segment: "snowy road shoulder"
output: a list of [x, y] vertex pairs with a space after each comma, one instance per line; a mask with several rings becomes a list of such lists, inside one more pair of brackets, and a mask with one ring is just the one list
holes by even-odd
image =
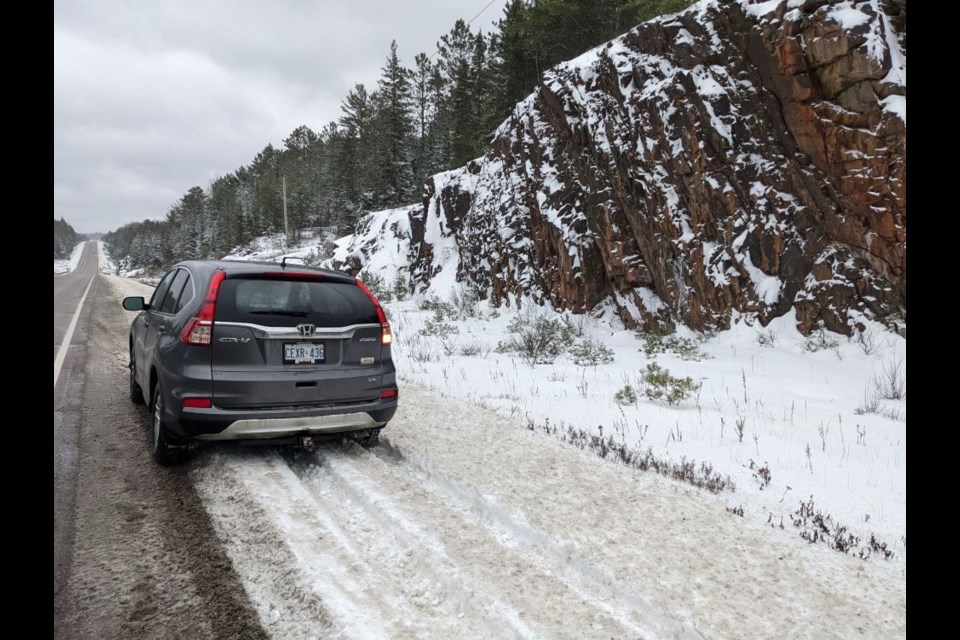
[[54, 274], [62, 274], [69, 273], [75, 270], [83, 253], [86, 242], [80, 239], [74, 247], [69, 259], [54, 259], [53, 270]]
[[385, 432], [386, 445], [373, 452], [350, 446], [322, 448], [315, 456], [295, 456], [271, 450], [211, 449], [192, 472], [203, 500], [263, 623], [279, 638], [322, 628], [347, 637], [430, 637], [468, 634], [498, 637], [810, 637], [899, 637], [905, 635], [905, 576], [897, 565], [866, 563], [737, 518], [726, 511], [724, 499], [681, 484], [605, 462], [486, 411], [408, 384], [402, 390], [401, 410]]

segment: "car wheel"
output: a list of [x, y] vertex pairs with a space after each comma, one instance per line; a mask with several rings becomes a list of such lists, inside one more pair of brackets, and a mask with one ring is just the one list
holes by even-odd
[[382, 427], [374, 429], [371, 429], [365, 432], [360, 432], [366, 435], [350, 435], [349, 437], [363, 448], [371, 448], [379, 444], [379, 437]]
[[136, 377], [135, 373], [136, 369], [136, 365], [134, 356], [131, 350], [129, 361], [129, 391], [130, 399], [133, 404], [141, 405], [145, 404], [145, 400], [142, 389], [136, 381]]
[[182, 448], [170, 445], [163, 415], [164, 401], [159, 381], [154, 389], [151, 415], [152, 429], [151, 450], [154, 460], [161, 465], [168, 465], [176, 463], [182, 459]]

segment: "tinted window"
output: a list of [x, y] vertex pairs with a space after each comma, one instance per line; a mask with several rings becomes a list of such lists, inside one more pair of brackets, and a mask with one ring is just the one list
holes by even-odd
[[338, 327], [379, 322], [378, 315], [374, 306], [360, 288], [351, 283], [254, 279], [228, 279], [221, 286], [216, 309], [216, 320], [251, 323], [269, 326], [293, 326], [303, 323], [309, 323], [321, 327]]
[[188, 278], [188, 274], [186, 270], [180, 268], [177, 273], [171, 284], [162, 304], [159, 312], [172, 314], [175, 310], [179, 299]]
[[184, 271], [187, 275], [183, 288], [179, 296], [177, 304], [175, 308], [175, 313], [179, 312], [185, 305], [191, 301], [194, 295], [192, 280], [188, 272]]
[[150, 302], [151, 309], [158, 310], [160, 303], [164, 298], [170, 286], [172, 280], [176, 274], [177, 269], [168, 273], [161, 281], [155, 290]]

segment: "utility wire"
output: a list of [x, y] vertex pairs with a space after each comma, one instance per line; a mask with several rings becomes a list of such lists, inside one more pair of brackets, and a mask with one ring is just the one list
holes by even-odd
[[472, 18], [467, 22], [467, 27], [477, 18], [482, 14], [493, 4], [498, 0], [490, 0], [490, 2], [485, 6]]
[[[490, 0], [485, 6], [466, 23], [467, 27], [468, 27], [489, 8], [498, 0]], [[432, 60], [439, 52], [439, 45], [428, 59]]]

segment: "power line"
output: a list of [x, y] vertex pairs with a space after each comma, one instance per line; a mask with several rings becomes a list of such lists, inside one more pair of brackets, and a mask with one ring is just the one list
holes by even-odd
[[[490, 0], [483, 8], [466, 23], [467, 27], [468, 27], [489, 8], [498, 0]], [[432, 60], [439, 52], [439, 45], [428, 59]]]
[[467, 22], [467, 27], [477, 18], [482, 14], [493, 4], [498, 0], [490, 0], [490, 2], [479, 11], [476, 15]]

